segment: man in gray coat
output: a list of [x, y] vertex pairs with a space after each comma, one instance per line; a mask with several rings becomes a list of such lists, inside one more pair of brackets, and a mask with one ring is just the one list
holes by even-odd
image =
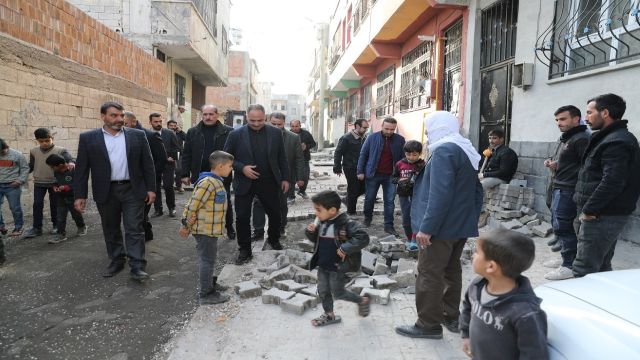
[[[269, 121], [271, 125], [282, 130], [284, 143], [285, 154], [289, 168], [290, 182], [292, 185], [294, 180], [298, 179], [296, 183], [300, 188], [305, 185], [303, 180], [304, 171], [304, 161], [300, 137], [296, 134], [285, 129], [285, 115], [278, 112], [274, 112], [269, 117]], [[265, 212], [259, 200], [254, 197], [253, 208], [253, 216], [254, 238], [264, 236]], [[287, 193], [280, 193], [281, 226], [280, 231], [281, 236], [284, 236], [286, 232], [285, 230], [287, 222], [288, 206]]]
[[426, 167], [418, 176], [415, 182], [411, 211], [412, 229], [421, 248], [418, 263], [418, 275], [415, 288], [418, 319], [415, 324], [396, 327], [396, 332], [401, 335], [416, 338], [442, 339], [443, 335], [442, 325], [453, 332], [458, 332], [458, 322], [462, 283], [460, 257], [467, 238], [478, 236], [478, 229], [477, 225], [483, 198], [483, 189], [477, 177], [477, 172], [480, 156], [469, 140], [459, 135], [459, 120], [447, 111], [436, 111], [428, 116], [425, 121], [425, 133], [428, 137], [428, 146], [430, 154]]

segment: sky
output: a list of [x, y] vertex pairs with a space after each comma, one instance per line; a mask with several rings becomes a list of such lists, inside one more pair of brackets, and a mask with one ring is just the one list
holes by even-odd
[[315, 26], [316, 22], [328, 22], [330, 15], [334, 9], [335, 1], [327, 0], [231, 0], [231, 11], [230, 18], [231, 28], [242, 28], [243, 44], [242, 50], [248, 50], [251, 57], [255, 59], [260, 73], [259, 81], [271, 81], [274, 85], [271, 91], [275, 94], [306, 94], [310, 72], [312, 71], [314, 50], [317, 44]]

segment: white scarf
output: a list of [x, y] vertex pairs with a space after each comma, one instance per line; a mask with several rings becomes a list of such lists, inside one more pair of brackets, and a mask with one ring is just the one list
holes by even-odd
[[460, 147], [466, 154], [474, 169], [478, 170], [480, 160], [481, 156], [468, 139], [463, 137], [460, 133], [460, 127], [458, 119], [454, 115], [447, 111], [435, 111], [425, 117], [425, 125], [428, 135], [428, 148], [431, 153], [439, 146], [446, 143], [453, 143]]

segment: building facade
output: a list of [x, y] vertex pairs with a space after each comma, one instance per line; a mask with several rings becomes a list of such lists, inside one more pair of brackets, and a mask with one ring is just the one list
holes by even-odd
[[272, 108], [272, 88], [274, 83], [266, 81], [262, 81], [257, 83], [257, 87], [258, 91], [256, 103], [264, 106], [267, 111]]
[[[167, 81], [165, 92], [167, 105], [164, 111], [168, 118], [174, 118], [188, 127], [198, 119], [200, 108], [205, 102], [207, 87], [225, 86], [227, 82], [227, 57], [229, 49], [229, 24], [230, 4], [229, 0], [200, 0], [180, 1], [158, 0], [69, 0], [73, 5], [128, 39], [164, 63]], [[185, 113], [180, 114], [177, 110], [180, 105], [185, 107]]]
[[300, 120], [305, 127], [307, 118], [305, 104], [306, 100], [305, 96], [296, 94], [272, 94], [270, 112], [279, 112], [285, 114], [285, 126], [289, 127], [290, 122], [293, 120]]
[[256, 61], [252, 59], [247, 51], [236, 51], [234, 50], [229, 52], [228, 86], [222, 87], [208, 87], [206, 97], [207, 103], [216, 104], [221, 114], [229, 110], [232, 111], [245, 111], [250, 104], [256, 103], [258, 95], [258, 80], [259, 71]]

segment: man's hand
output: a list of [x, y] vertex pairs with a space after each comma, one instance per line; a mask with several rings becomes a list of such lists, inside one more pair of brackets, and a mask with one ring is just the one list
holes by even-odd
[[9, 186], [14, 188], [18, 187], [22, 185], [20, 181], [14, 181], [10, 183]]
[[179, 231], [179, 235], [183, 238], [187, 238], [190, 232], [188, 228], [184, 227], [181, 227]]
[[463, 341], [463, 345], [462, 349], [465, 354], [469, 357], [471, 358], [472, 356], [470, 345], [470, 339], [468, 338], [464, 338]]
[[593, 215], [589, 215], [582, 213], [579, 218], [580, 221], [585, 221], [583, 220], [589, 221], [598, 219], [597, 218], [597, 216]]
[[74, 202], [74, 207], [78, 212], [82, 213], [85, 211], [86, 203], [86, 199], [76, 199]]
[[187, 185], [187, 186], [191, 184], [190, 179], [189, 177], [185, 177], [181, 178], [181, 180], [182, 184]]
[[480, 180], [484, 179], [484, 175], [481, 173], [478, 174], [478, 179]]
[[302, 188], [304, 186], [305, 182], [301, 180], [300, 180], [296, 182], [296, 185], [300, 188]]
[[167, 162], [172, 163], [176, 162], [175, 161], [172, 157], [168, 157], [167, 160]]
[[281, 188], [283, 192], [283, 193], [287, 193], [289, 188], [289, 182], [287, 181], [282, 181], [281, 184]]
[[247, 165], [243, 167], [242, 172], [244, 175], [246, 177], [253, 180], [257, 180], [260, 175], [257, 171], [253, 170], [258, 166], [254, 165]]
[[59, 187], [57, 186], [53, 186], [52, 188], [54, 192], [59, 192], [61, 191]]
[[357, 176], [358, 180], [362, 180], [360, 181], [364, 180], [365, 176], [364, 174], [357, 174]]
[[306, 143], [301, 143], [301, 147], [303, 151], [306, 150], [306, 146], [307, 147]]
[[421, 249], [425, 249], [426, 247], [431, 245], [431, 239], [432, 235], [431, 234], [427, 234], [420, 231], [421, 232], [417, 232], [416, 239]]
[[156, 198], [156, 193], [154, 192], [150, 192], [148, 191], [145, 199], [145, 203], [148, 205], [150, 205], [154, 203]]
[[544, 166], [553, 170], [557, 170], [557, 161], [553, 161], [550, 159], [546, 159], [544, 162]]
[[337, 251], [337, 255], [342, 259], [340, 260], [344, 261], [347, 255], [346, 254], [341, 248], [338, 248]]

